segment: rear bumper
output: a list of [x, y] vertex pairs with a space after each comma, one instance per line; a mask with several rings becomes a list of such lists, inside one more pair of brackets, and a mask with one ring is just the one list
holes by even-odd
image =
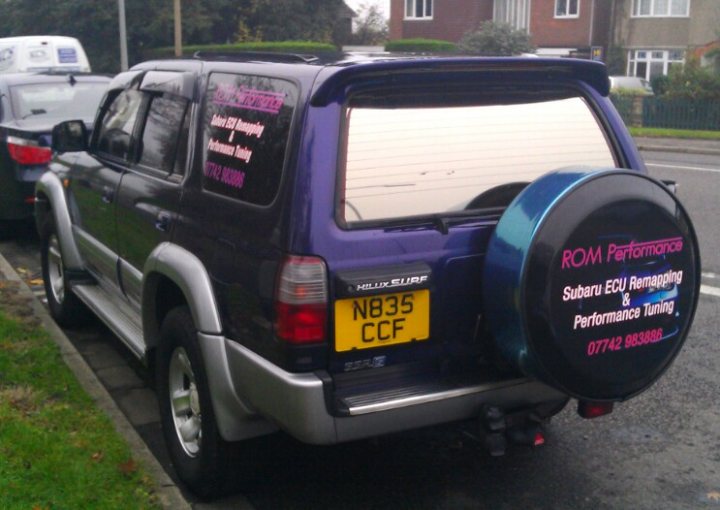
[[0, 220], [19, 220], [32, 218], [34, 213], [34, 195], [35, 183], [41, 174], [45, 171], [44, 167], [31, 167], [19, 169], [10, 159], [2, 158], [0, 162]]
[[32, 218], [34, 213], [34, 182], [20, 182], [10, 179], [6, 181], [3, 179], [2, 185], [0, 185], [0, 220], [19, 220]]
[[239, 440], [281, 429], [303, 442], [314, 444], [332, 444], [476, 417], [482, 405], [489, 404], [509, 409], [564, 399], [563, 394], [539, 382], [528, 379], [518, 379], [466, 387], [452, 390], [404, 395], [384, 402], [380, 405], [359, 405], [351, 410], [350, 416], [332, 416], [328, 410], [323, 382], [317, 375], [310, 373], [299, 374], [286, 372], [248, 349], [223, 337], [199, 334], [215, 411], [221, 435], [227, 440]]

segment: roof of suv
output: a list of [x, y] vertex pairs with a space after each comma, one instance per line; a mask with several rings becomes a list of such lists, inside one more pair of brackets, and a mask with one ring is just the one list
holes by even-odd
[[[289, 66], [288, 71], [295, 66], [311, 66], [323, 75], [312, 97], [312, 103], [317, 106], [325, 104], [333, 93], [350, 79], [361, 76], [381, 75], [388, 72], [421, 74], [442, 71], [462, 74], [506, 71], [511, 69], [513, 73], [522, 72], [537, 76], [539, 72], [546, 78], [560, 78], [580, 80], [589, 84], [604, 97], [609, 93], [609, 82], [604, 64], [587, 60], [571, 59], [513, 57], [432, 56], [384, 53], [377, 54], [351, 53], [326, 53], [317, 55], [263, 52], [235, 52], [231, 53], [197, 52], [192, 60], [184, 60], [188, 64], [195, 62], [224, 62]], [[133, 69], [149, 69], [162, 63], [172, 62], [177, 66], [178, 60], [148, 62], [137, 65]]]

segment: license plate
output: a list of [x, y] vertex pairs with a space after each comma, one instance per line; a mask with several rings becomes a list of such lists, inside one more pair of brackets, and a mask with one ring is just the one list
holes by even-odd
[[416, 291], [345, 299], [335, 301], [335, 350], [340, 352], [420, 341], [429, 338], [429, 323], [430, 295], [429, 290], [420, 290]]

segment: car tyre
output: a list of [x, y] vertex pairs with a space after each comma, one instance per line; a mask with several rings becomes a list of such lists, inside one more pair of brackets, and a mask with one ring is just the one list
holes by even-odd
[[160, 343], [157, 354], [157, 392], [164, 438], [173, 464], [180, 478], [194, 493], [204, 498], [216, 497], [222, 493], [228, 446], [219, 434], [214, 414], [202, 355], [197, 338], [197, 332], [189, 308], [182, 306], [171, 310], [162, 322]]
[[88, 311], [80, 300], [70, 289], [66, 269], [58, 236], [54, 225], [50, 224], [43, 232], [41, 248], [41, 264], [44, 287], [49, 309], [52, 317], [60, 325], [64, 327], [71, 327], [80, 325], [87, 321]]

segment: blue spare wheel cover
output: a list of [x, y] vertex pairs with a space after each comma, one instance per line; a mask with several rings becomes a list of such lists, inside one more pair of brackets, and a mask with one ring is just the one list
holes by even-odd
[[571, 169], [552, 172], [536, 180], [518, 195], [502, 216], [490, 242], [484, 268], [484, 310], [498, 349], [511, 364], [524, 373], [579, 399], [620, 401], [644, 391], [665, 371], [678, 353], [688, 333], [699, 296], [700, 264], [697, 240], [690, 219], [672, 192], [663, 184], [643, 174], [625, 170], [601, 170]]

